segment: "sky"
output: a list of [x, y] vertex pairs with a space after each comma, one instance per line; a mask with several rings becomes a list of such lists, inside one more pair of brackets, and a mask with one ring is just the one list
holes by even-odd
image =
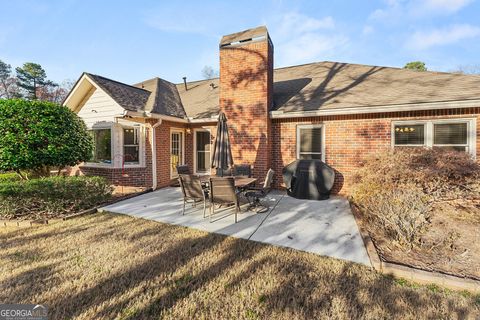
[[221, 36], [261, 25], [266, 25], [275, 48], [274, 65], [279, 67], [323, 61], [333, 61], [371, 65], [403, 67], [407, 61], [423, 60], [431, 71], [452, 71], [461, 66], [480, 66], [480, 0], [408, 0], [264, 1], [260, 0], [212, 1], [194, 1], [60, 0], [0, 0], [1, 15], [0, 24], [0, 59], [16, 68], [26, 62], [36, 62], [43, 66], [49, 79], [60, 82], [66, 79], [76, 80], [84, 71], [93, 73], [127, 83], [134, 83], [157, 76], [176, 83], [182, 82], [183, 75], [189, 80], [201, 79], [201, 71], [205, 65], [218, 69], [218, 44]]

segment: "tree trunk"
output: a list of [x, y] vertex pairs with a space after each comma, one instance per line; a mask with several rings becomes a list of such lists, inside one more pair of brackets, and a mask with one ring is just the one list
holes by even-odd
[[28, 180], [28, 177], [23, 175], [20, 170], [16, 170], [14, 171], [18, 174], [16, 175], [19, 175], [22, 180]]

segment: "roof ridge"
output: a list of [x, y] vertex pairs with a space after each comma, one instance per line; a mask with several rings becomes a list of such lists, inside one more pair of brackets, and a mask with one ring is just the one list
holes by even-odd
[[434, 74], [442, 74], [451, 75], [480, 77], [480, 75], [474, 74], [466, 74], [454, 72], [440, 71], [431, 70], [423, 71], [418, 71], [411, 69], [407, 69], [402, 67], [388, 66], [374, 65], [368, 64], [354, 63], [337, 61], [333, 61], [323, 60], [325, 61], [320, 61], [296, 65], [274, 68], [274, 72], [276, 70], [292, 68], [311, 65], [326, 63], [337, 63], [341, 64], [358, 66], [369, 67], [374, 67], [392, 69], [400, 71], [414, 72], [418, 72]]

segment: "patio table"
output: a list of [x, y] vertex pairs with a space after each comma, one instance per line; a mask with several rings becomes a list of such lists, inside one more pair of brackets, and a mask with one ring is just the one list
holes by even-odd
[[[255, 183], [257, 180], [256, 178], [240, 177], [234, 177], [235, 183], [235, 187], [239, 189], [243, 189]], [[218, 176], [203, 175], [199, 176], [199, 177], [202, 183], [208, 183], [211, 176], [212, 177], [216, 177]]]

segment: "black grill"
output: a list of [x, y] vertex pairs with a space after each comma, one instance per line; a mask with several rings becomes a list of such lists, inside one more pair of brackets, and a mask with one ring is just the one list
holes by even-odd
[[296, 160], [283, 168], [283, 180], [286, 185], [288, 195], [299, 199], [322, 200], [328, 199], [334, 183], [335, 173], [331, 167], [319, 160]]

